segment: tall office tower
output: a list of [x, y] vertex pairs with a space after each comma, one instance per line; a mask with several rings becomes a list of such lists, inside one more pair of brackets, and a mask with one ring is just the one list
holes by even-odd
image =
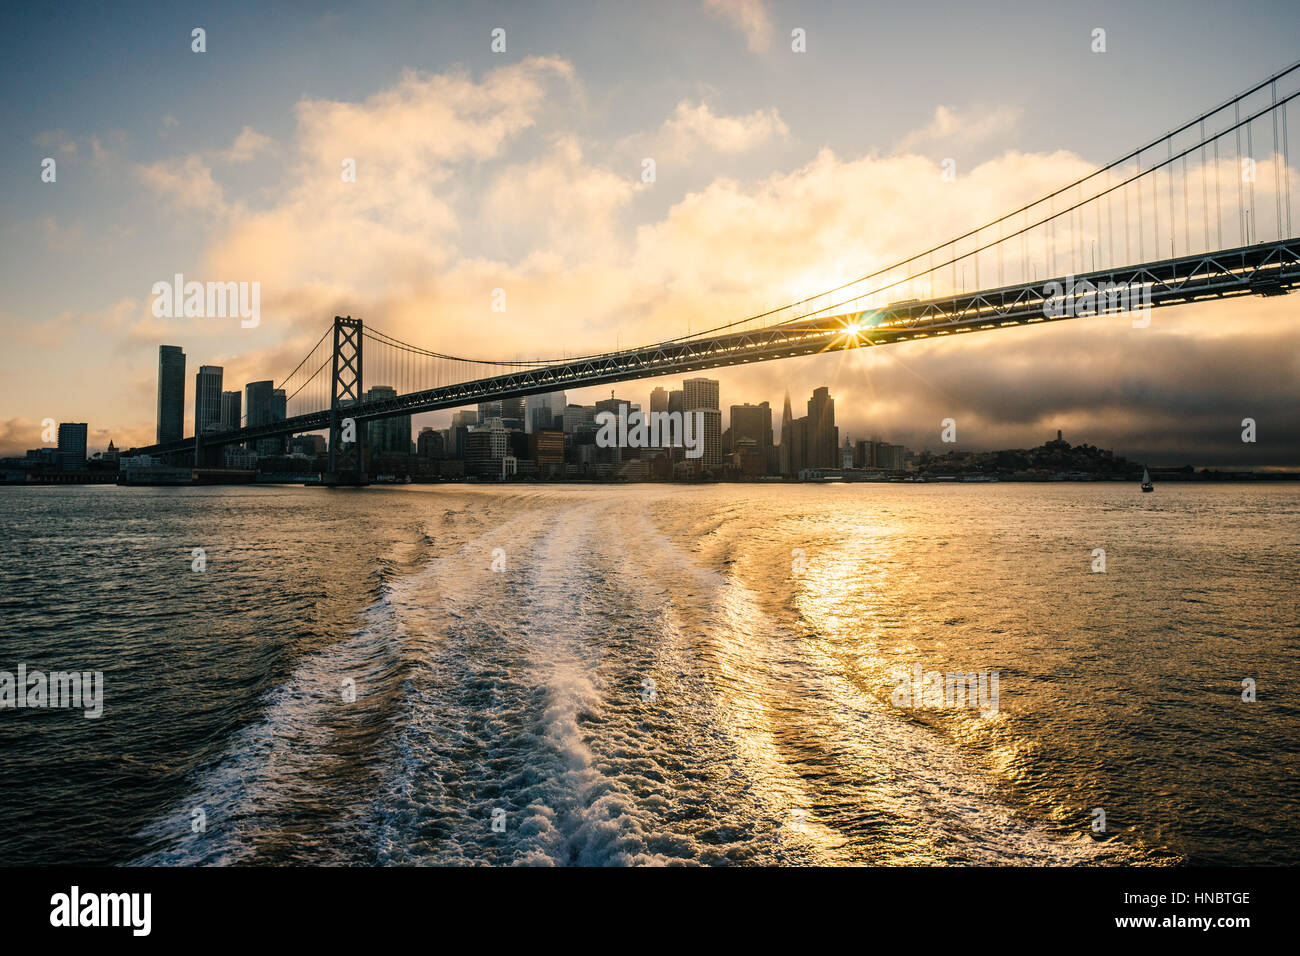
[[683, 410], [720, 410], [719, 399], [719, 381], [704, 378], [686, 379], [683, 383]]
[[483, 477], [499, 477], [502, 473], [502, 461], [509, 452], [509, 444], [510, 432], [504, 428], [500, 419], [489, 419], [467, 433], [465, 458], [466, 462], [466, 473]]
[[[401, 415], [371, 421], [366, 424], [371, 455], [409, 455], [411, 451], [411, 415]], [[365, 400], [371, 401], [394, 398], [399, 394], [393, 386], [375, 386], [365, 392]]]
[[237, 391], [222, 391], [221, 396], [220, 430], [225, 431], [241, 428], [242, 406], [242, 397], [241, 392]]
[[[525, 399], [522, 397], [502, 399], [499, 404], [500, 408], [499, 417], [510, 427], [524, 428], [525, 418]], [[511, 422], [518, 423], [512, 427]]]
[[428, 460], [444, 458], [444, 437], [442, 432], [429, 427], [424, 427], [419, 434], [417, 441], [417, 453], [419, 457]]
[[221, 420], [223, 367], [202, 365], [196, 374], [195, 435], [201, 435], [220, 430]]
[[472, 424], [481, 424], [493, 419], [498, 419], [502, 417], [501, 404], [500, 400], [491, 402], [479, 403], [477, 407], [477, 416], [476, 421]]
[[839, 454], [838, 428], [834, 425], [834, 401], [829, 395], [828, 387], [820, 387], [815, 390], [807, 406], [808, 410], [807, 421], [808, 462], [807, 467], [832, 469], [840, 467]]
[[156, 439], [158, 443], [177, 441], [183, 438], [185, 399], [185, 354], [181, 347], [162, 345], [159, 351], [157, 406], [157, 424]]
[[[631, 428], [633, 413], [640, 413], [640, 406], [623, 399], [617, 399], [611, 394], [610, 398], [596, 401], [592, 420], [599, 424], [598, 416], [605, 412], [629, 422], [627, 428]], [[638, 459], [641, 455], [641, 449], [621, 445], [616, 447], [602, 448], [602, 460], [608, 463], [618, 463], [624, 460]]]
[[[669, 393], [664, 387], [657, 387], [652, 390], [650, 397], [650, 415], [666, 415], [669, 410]], [[658, 434], [660, 444], [653, 447], [670, 447], [673, 443], [669, 437], [669, 428], [674, 426], [670, 426], [666, 423], [659, 425]]]
[[[273, 380], [248, 383], [245, 387], [245, 395], [246, 427], [252, 427], [269, 424], [275, 420], [272, 414], [274, 386]], [[250, 443], [250, 450], [256, 451], [259, 456], [270, 456], [278, 453], [278, 439], [263, 439]]]
[[467, 428], [478, 424], [479, 420], [479, 413], [475, 410], [461, 410], [453, 413], [451, 428]]
[[778, 460], [780, 475], [794, 475], [792, 458], [793, 438], [793, 418], [790, 397], [787, 390], [784, 397], [784, 403], [781, 424]]
[[60, 423], [58, 427], [58, 437], [57, 456], [60, 469], [64, 471], [81, 471], [86, 469], [88, 425], [84, 423]]
[[448, 457], [463, 460], [466, 456], [470, 427], [465, 425], [457, 425], [448, 429], [448, 437], [446, 443], [446, 452]]
[[271, 380], [248, 383], [245, 388], [246, 425], [252, 427], [269, 423], [271, 419], [271, 402], [274, 385]]
[[420, 437], [416, 439], [416, 454], [425, 459], [446, 458], [446, 441], [440, 429], [428, 428], [420, 428]]
[[543, 477], [563, 470], [565, 445], [563, 432], [555, 429], [539, 429], [528, 436], [528, 458], [535, 462], [539, 472]]
[[753, 440], [764, 452], [773, 445], [771, 408], [766, 401], [757, 405], [748, 404], [730, 406], [730, 428], [733, 446], [744, 440]]
[[550, 430], [562, 430], [564, 413], [567, 405], [567, 397], [565, 392], [561, 391], [548, 394], [547, 398], [552, 417]]
[[566, 396], [564, 392], [555, 392], [542, 395], [529, 396], [526, 401], [527, 426], [525, 431], [530, 434], [537, 430], [550, 430], [561, 427], [565, 409]]
[[595, 410], [594, 406], [585, 406], [577, 404], [567, 404], [563, 413], [563, 431], [568, 434], [573, 434], [581, 430], [586, 426], [594, 427], [594, 418]]
[[684, 409], [684, 394], [681, 389], [669, 391], [668, 412], [682, 412]]
[[694, 461], [703, 469], [712, 469], [720, 467], [722, 463], [721, 430], [721, 413], [719, 401], [719, 381], [702, 378], [683, 380], [683, 414], [701, 413], [703, 420], [703, 455]]
[[789, 470], [787, 474], [797, 477], [802, 470], [813, 467], [810, 457], [810, 440], [809, 420], [806, 416], [791, 421], [789, 431]]
[[887, 471], [896, 472], [904, 472], [906, 468], [906, 451], [905, 446], [898, 444], [892, 444], [885, 442], [878, 442], [876, 451], [879, 467]]
[[[269, 397], [269, 408], [267, 422], [271, 423], [284, 421], [287, 416], [287, 402], [285, 390], [272, 388]], [[288, 448], [288, 435], [258, 440], [257, 445], [258, 454], [263, 457], [286, 455]]]

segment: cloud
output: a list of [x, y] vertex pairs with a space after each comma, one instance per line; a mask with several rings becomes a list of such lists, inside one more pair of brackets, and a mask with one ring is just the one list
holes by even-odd
[[[1125, 456], [1162, 465], [1190, 464], [1256, 468], [1295, 464], [1300, 431], [1300, 408], [1296, 403], [1300, 356], [1278, 352], [1277, 343], [1290, 322], [1274, 302], [1253, 297], [1155, 310], [1150, 328], [1136, 329], [1124, 317], [1090, 318], [966, 335], [958, 343], [920, 342], [817, 360], [821, 377], [833, 379], [842, 434], [862, 439], [876, 432], [914, 448], [991, 450], [1037, 445], [1062, 429], [1067, 440], [1110, 448]], [[940, 420], [950, 417], [958, 423], [958, 444], [946, 447], [939, 441]], [[1247, 416], [1259, 422], [1259, 442], [1242, 443], [1240, 422]], [[1224, 330], [1224, 310], [1234, 312], [1233, 335]]]
[[979, 144], [1007, 134], [1016, 127], [1021, 115], [1021, 109], [1009, 106], [1000, 106], [984, 110], [973, 110], [963, 114], [941, 104], [936, 108], [933, 119], [925, 126], [910, 132], [899, 141], [895, 149], [899, 152], [907, 152], [930, 146], [955, 150]]
[[549, 154], [535, 161], [508, 166], [495, 178], [484, 200], [484, 210], [489, 227], [507, 232], [514, 238], [525, 238], [529, 249], [550, 264], [589, 254], [593, 248], [613, 252], [622, 240], [616, 231], [617, 217], [632, 199], [637, 187], [631, 179], [583, 162], [583, 151], [575, 136], [558, 137]]
[[58, 159], [71, 159], [76, 157], [78, 150], [76, 142], [68, 134], [65, 130], [58, 129], [42, 132], [33, 139], [34, 144], [48, 151]]
[[162, 160], [146, 165], [136, 165], [135, 170], [138, 179], [173, 208], [219, 215], [225, 211], [222, 186], [214, 180], [211, 169], [199, 154], [191, 154], [177, 160]]
[[60, 226], [54, 217], [48, 216], [42, 218], [39, 222], [39, 227], [44, 237], [47, 248], [54, 252], [63, 253], [71, 252], [79, 247], [84, 239], [85, 231], [83, 226], [79, 222], [66, 227]]
[[24, 455], [26, 450], [43, 446], [41, 439], [42, 423], [21, 417], [16, 417], [5, 420], [0, 419], [0, 456], [11, 457]]
[[662, 146], [658, 154], [671, 158], [684, 160], [699, 147], [725, 154], [734, 154], [749, 151], [772, 140], [786, 137], [789, 131], [776, 108], [755, 111], [747, 115], [721, 116], [715, 114], [707, 103], [691, 104], [687, 99], [678, 103], [672, 115], [665, 121], [662, 131]]
[[229, 149], [218, 154], [222, 160], [229, 163], [240, 163], [249, 161], [262, 152], [270, 149], [272, 142], [270, 138], [258, 132], [250, 126], [244, 126]]
[[704, 8], [715, 16], [725, 20], [744, 35], [749, 49], [753, 52], [761, 52], [767, 49], [772, 39], [773, 27], [762, 0], [704, 0]]
[[[530, 57], [516, 64], [489, 71], [479, 83], [463, 72], [432, 75], [407, 70], [397, 83], [359, 103], [307, 99], [299, 104], [294, 158], [287, 184], [274, 207], [239, 216], [210, 249], [210, 265], [214, 274], [262, 281], [264, 298], [310, 288], [314, 300], [360, 296], [372, 302], [428, 282], [454, 257], [462, 220], [455, 207], [465, 200], [465, 186], [454, 170], [470, 176], [479, 165], [499, 158], [510, 143], [535, 124], [555, 83], [568, 84], [573, 70], [563, 59]], [[355, 162], [355, 182], [342, 180], [343, 161]]]
[[116, 332], [121, 330], [128, 316], [140, 307], [138, 300], [125, 298], [106, 308], [89, 312], [68, 310], [42, 321], [5, 313], [0, 318], [0, 334], [16, 342], [40, 348], [65, 348], [75, 335], [97, 330]]

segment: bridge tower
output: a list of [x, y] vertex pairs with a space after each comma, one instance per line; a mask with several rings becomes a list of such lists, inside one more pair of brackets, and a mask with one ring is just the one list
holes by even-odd
[[[363, 324], [361, 319], [334, 316], [333, 349], [327, 483], [333, 485], [344, 484], [363, 485], [368, 483], [366, 472], [367, 444], [365, 423], [348, 420], [347, 411], [349, 406], [360, 404], [363, 397]], [[350, 431], [352, 440], [344, 442], [344, 431]]]

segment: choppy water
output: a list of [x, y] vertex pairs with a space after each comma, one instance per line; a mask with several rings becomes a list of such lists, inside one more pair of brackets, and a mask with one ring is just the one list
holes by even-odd
[[[1166, 486], [1142, 496], [1132, 484], [976, 486], [443, 486], [362, 490], [41, 488], [0, 490], [0, 666], [105, 671], [105, 714], [97, 721], [68, 710], [0, 710], [0, 862], [162, 863], [919, 864], [1300, 863], [1297, 836], [1300, 487]], [[998, 672], [999, 712], [895, 707], [896, 671]], [[1091, 573], [1093, 548], [1106, 549], [1107, 573]], [[1094, 807], [1106, 812], [1106, 834], [1090, 833]], [[206, 571], [190, 571], [193, 547], [207, 550]], [[1257, 681], [1259, 701], [1241, 701], [1246, 677]]]

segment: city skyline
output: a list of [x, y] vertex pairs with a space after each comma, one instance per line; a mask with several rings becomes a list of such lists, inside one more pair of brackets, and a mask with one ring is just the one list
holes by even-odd
[[[385, 418], [367, 425], [369, 453], [429, 457], [419, 443], [425, 433], [435, 433], [439, 440], [437, 457], [463, 458], [466, 450], [450, 443], [460, 419], [468, 432], [495, 420], [505, 420], [507, 429], [530, 433], [536, 428], [572, 432], [565, 409], [583, 409], [587, 424], [600, 408], [655, 412], [688, 410], [685, 396], [690, 382], [706, 397], [697, 404], [720, 413], [711, 443], [725, 452], [727, 466], [732, 468], [731, 454], [736, 451], [732, 417], [736, 411], [765, 413], [772, 456], [756, 474], [797, 475], [806, 468], [831, 469], [863, 466], [863, 445], [898, 449], [882, 452], [900, 473], [914, 450], [901, 443], [894, 445], [880, 437], [892, 428], [878, 423], [855, 434], [834, 424], [835, 402], [827, 386], [816, 386], [807, 404], [807, 417], [793, 418], [788, 390], [780, 417], [774, 416], [769, 402], [721, 402], [718, 380], [699, 377], [681, 379], [679, 389], [664, 388], [670, 377], [652, 379], [647, 403], [637, 403], [604, 387], [576, 389], [574, 393], [611, 393], [589, 405], [567, 401], [565, 390], [437, 412]], [[203, 388], [215, 398], [213, 430], [238, 427], [241, 399], [249, 392], [248, 408], [257, 407], [255, 424], [284, 419], [284, 389], [274, 389], [271, 381], [247, 383], [242, 391], [222, 391], [222, 367], [202, 365], [196, 375], [193, 403], [196, 418]], [[177, 395], [177, 381], [183, 382], [185, 355], [179, 347], [159, 346], [157, 434], [162, 435], [165, 420], [174, 422], [177, 402], [183, 404], [189, 393]], [[318, 432], [301, 432], [280, 440], [254, 442], [259, 457], [292, 454], [299, 446], [327, 448], [327, 437]], [[941, 442], [937, 448], [922, 445], [914, 451], [944, 455], [1030, 450], [1030, 444], [994, 449], [958, 443], [954, 440]], [[86, 444], [87, 423], [58, 425], [59, 437], [69, 428], [80, 429], [82, 462], [107, 450], [106, 461], [128, 449], [109, 440], [104, 450]], [[62, 469], [68, 469], [62, 437], [56, 442], [23, 451], [29, 460], [40, 447], [51, 448]], [[817, 438], [819, 412], [814, 406], [829, 404], [831, 427]], [[391, 386], [376, 385], [365, 390], [366, 400], [397, 395]], [[1147, 462], [1153, 468], [1206, 467], [1188, 462]], [[722, 475], [722, 454], [708, 453], [707, 466]], [[251, 467], [253, 460], [230, 460], [231, 446], [227, 448], [226, 465], [234, 467]], [[546, 413], [554, 425], [542, 425], [534, 410]], [[409, 432], [408, 448], [402, 450], [401, 431]], [[869, 468], [874, 462], [875, 450], [865, 452]], [[431, 419], [447, 420], [442, 427], [426, 424]], [[757, 419], [746, 419], [748, 429], [756, 428]], [[1257, 473], [1266, 474], [1279, 469], [1261, 468]], [[14, 461], [23, 455], [0, 456]]]

